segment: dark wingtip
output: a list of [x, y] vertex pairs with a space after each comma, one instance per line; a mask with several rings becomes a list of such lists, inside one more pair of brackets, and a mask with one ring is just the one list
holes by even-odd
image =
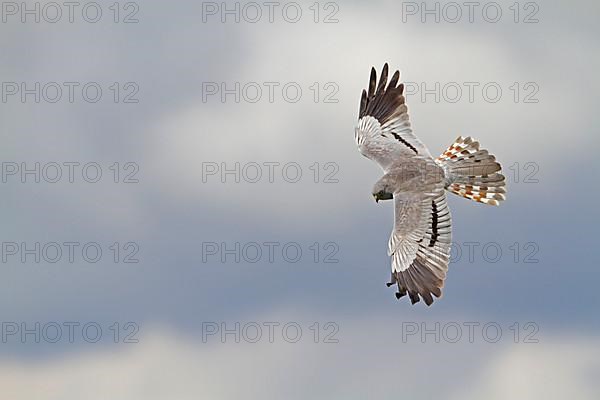
[[413, 305], [420, 301], [418, 294], [414, 293], [409, 293], [409, 296]]
[[432, 305], [434, 301], [432, 297], [431, 296], [430, 294], [429, 296], [423, 297], [425, 302], [427, 306], [431, 306]]
[[402, 95], [404, 88], [403, 83], [396, 87], [400, 79], [400, 71], [396, 70], [393, 75], [391, 80], [388, 85], [389, 64], [385, 62], [378, 82], [375, 67], [371, 68], [370, 80], [364, 105], [361, 105], [359, 119], [367, 115], [374, 117], [382, 126], [392, 118], [398, 115], [397, 112], [405, 101]]
[[369, 98], [373, 97], [375, 93], [376, 81], [376, 71], [374, 67], [372, 67], [370, 77], [369, 83], [368, 96]]
[[389, 84], [388, 89], [388, 90], [395, 89], [400, 77], [400, 72], [397, 70], [396, 70]]
[[364, 89], [363, 89], [360, 102], [359, 111], [359, 119], [363, 116], [366, 110], [367, 104], [367, 91]]
[[387, 85], [388, 74], [389, 70], [387, 62], [383, 68], [380, 76], [378, 86], [377, 84], [376, 96], [380, 96], [384, 93], [386, 85]]

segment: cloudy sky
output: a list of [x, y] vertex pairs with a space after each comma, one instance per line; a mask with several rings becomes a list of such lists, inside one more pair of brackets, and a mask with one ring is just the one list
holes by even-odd
[[[459, 2], [274, 2], [175, 2], [79, 2], [71, 8], [51, 2], [3, 2], [0, 23], [0, 134], [2, 245], [0, 383], [11, 398], [102, 399], [353, 398], [410, 396], [416, 399], [593, 398], [598, 391], [598, 307], [595, 228], [599, 222], [597, 176], [599, 60], [596, 1], [478, 2], [471, 8]], [[384, 284], [389, 277], [387, 242], [392, 225], [393, 206], [372, 201], [371, 187], [381, 174], [378, 167], [357, 152], [353, 139], [360, 95], [373, 65], [379, 70], [385, 62], [403, 73], [413, 129], [434, 154], [440, 153], [459, 135], [475, 137], [502, 162], [508, 182], [508, 201], [494, 209], [451, 196], [454, 247], [443, 298], [429, 308], [398, 300]]]

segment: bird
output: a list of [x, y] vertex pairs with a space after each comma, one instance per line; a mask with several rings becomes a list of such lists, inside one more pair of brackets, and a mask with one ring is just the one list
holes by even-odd
[[434, 301], [434, 297], [440, 298], [448, 270], [452, 240], [452, 219], [446, 196], [446, 191], [482, 204], [497, 206], [506, 198], [505, 180], [500, 162], [471, 137], [459, 137], [441, 155], [434, 159], [427, 148], [413, 133], [403, 92], [405, 84], [399, 83], [400, 72], [396, 71], [388, 84], [388, 64], [385, 62], [378, 82], [375, 67], [371, 69], [368, 89], [363, 89], [360, 101], [358, 122], [355, 129], [355, 140], [361, 154], [378, 164], [383, 169], [383, 175], [374, 185], [372, 195], [376, 202], [394, 200], [394, 225], [388, 244], [388, 255], [391, 259], [391, 280], [386, 286], [397, 286], [396, 298], [400, 299], [407, 295], [413, 305], [422, 299], [429, 307]]

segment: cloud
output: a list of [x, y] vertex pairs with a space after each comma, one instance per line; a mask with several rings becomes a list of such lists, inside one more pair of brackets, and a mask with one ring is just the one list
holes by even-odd
[[505, 399], [537, 399], [560, 400], [567, 398], [594, 399], [600, 391], [600, 384], [595, 377], [600, 367], [599, 359], [600, 355], [598, 338], [565, 337], [527, 347], [514, 346], [495, 356], [478, 375], [469, 377], [470, 382], [451, 399], [461, 400], [480, 399], [498, 400]]
[[[234, 343], [230, 334], [228, 343], [221, 343], [216, 335], [203, 344], [200, 339], [178, 335], [169, 330], [154, 328], [140, 339], [140, 343], [126, 345], [118, 350], [93, 350], [31, 364], [25, 361], [3, 360], [0, 364], [0, 382], [6, 397], [16, 400], [36, 398], [71, 400], [84, 398], [89, 400], [110, 398], [134, 400], [173, 399], [258, 399], [262, 398], [317, 399], [337, 398], [358, 399], [370, 397], [393, 399], [400, 395], [417, 399], [439, 398], [462, 399], [562, 399], [567, 398], [594, 399], [599, 387], [593, 373], [598, 369], [598, 338], [569, 335], [541, 341], [537, 344], [511, 343], [498, 344], [461, 341], [457, 343], [401, 343], [398, 323], [390, 324], [379, 316], [340, 323], [339, 343], [315, 343], [308, 318], [298, 324], [304, 328], [302, 338], [297, 344], [283, 341], [280, 331], [275, 330], [273, 344], [264, 337], [257, 343]], [[280, 316], [272, 315], [263, 321], [286, 321]]]

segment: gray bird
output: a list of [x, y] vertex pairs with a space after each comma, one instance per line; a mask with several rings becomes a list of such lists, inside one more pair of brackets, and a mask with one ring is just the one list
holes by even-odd
[[441, 297], [449, 262], [451, 243], [451, 215], [446, 199], [445, 191], [488, 205], [499, 205], [500, 201], [505, 200], [505, 178], [500, 172], [502, 167], [487, 150], [480, 149], [478, 142], [469, 137], [458, 137], [448, 149], [435, 159], [419, 139], [413, 134], [403, 94], [404, 84], [399, 84], [400, 72], [396, 71], [387, 85], [388, 67], [387, 62], [383, 68], [378, 85], [375, 69], [371, 70], [368, 90], [363, 90], [360, 105], [358, 125], [355, 129], [355, 139], [360, 152], [366, 157], [374, 161], [383, 169], [384, 175], [375, 185], [372, 192], [376, 202], [393, 199], [395, 207], [395, 220], [389, 243], [388, 254], [391, 258], [391, 279], [387, 287], [397, 284], [398, 290], [395, 296], [399, 299], [408, 294], [413, 305], [422, 298], [427, 305], [431, 305], [436, 297]]

